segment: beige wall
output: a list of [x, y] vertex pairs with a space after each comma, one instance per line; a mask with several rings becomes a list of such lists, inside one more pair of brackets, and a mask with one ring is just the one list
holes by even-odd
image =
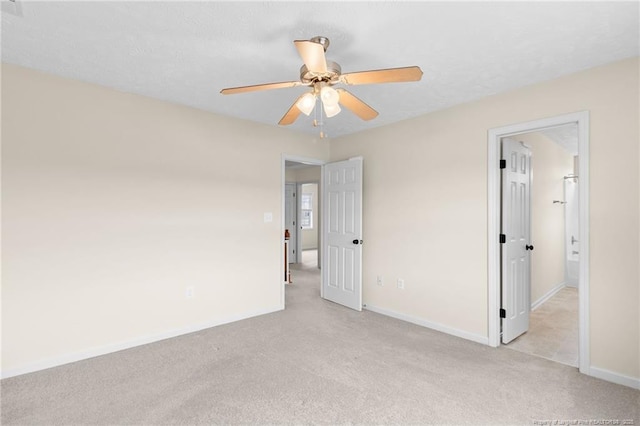
[[296, 182], [320, 182], [321, 178], [321, 167], [317, 166], [311, 166], [303, 168], [296, 170]]
[[[592, 366], [636, 379], [640, 378], [639, 211], [639, 59], [633, 58], [390, 125], [331, 141], [331, 159], [338, 160], [360, 155], [364, 156], [364, 199], [363, 236], [367, 243], [363, 248], [363, 293], [364, 303], [474, 335], [487, 337], [487, 131], [492, 128], [584, 110], [590, 110], [590, 322], [590, 353]], [[386, 280], [405, 279], [405, 291], [393, 285], [376, 286], [376, 275], [383, 275]]]
[[[44, 363], [198, 327], [280, 309], [281, 153], [324, 159], [330, 155], [325, 144], [315, 144], [306, 136], [34, 72], [13, 66], [2, 65], [2, 179], [3, 204], [2, 373]], [[582, 110], [590, 110], [591, 166], [590, 350], [592, 366], [640, 379], [640, 279], [638, 270], [640, 230], [638, 58], [634, 58], [331, 141], [331, 159], [338, 160], [360, 155], [364, 156], [364, 302], [480, 337], [487, 337], [487, 132], [490, 128]], [[375, 275], [405, 279], [406, 290], [375, 285]], [[185, 300], [185, 286], [194, 285], [196, 298]], [[259, 260], [251, 270], [242, 267], [248, 256]], [[273, 212], [274, 222], [263, 224], [263, 212]]]
[[288, 183], [296, 182], [297, 180], [296, 170], [295, 169], [287, 168], [285, 170], [285, 182]]
[[[328, 159], [327, 144], [314, 144], [311, 137], [277, 128], [229, 118], [2, 64], [2, 217], [3, 239], [2, 300], [2, 371], [6, 375], [207, 326], [281, 309], [281, 223], [282, 193], [281, 154]], [[195, 298], [185, 299], [186, 286], [194, 286]], [[263, 213], [273, 212], [272, 223], [263, 223]], [[246, 268], [246, 259], [252, 259], [252, 268]]]
[[298, 182], [302, 183], [309, 182], [320, 182], [321, 178], [321, 166], [309, 166], [301, 168], [285, 168], [285, 178], [286, 182]]
[[532, 155], [532, 173], [531, 210], [532, 214], [531, 229], [531, 241], [535, 248], [531, 257], [531, 302], [534, 304], [565, 281], [565, 226], [564, 205], [559, 203], [553, 204], [553, 200], [564, 201], [564, 176], [573, 173], [573, 155], [541, 133], [536, 133], [521, 134], [514, 138], [523, 142], [530, 147]]

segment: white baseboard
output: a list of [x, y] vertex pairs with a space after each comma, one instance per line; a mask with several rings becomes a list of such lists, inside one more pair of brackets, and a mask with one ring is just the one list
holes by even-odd
[[593, 377], [597, 378], [618, 384], [632, 388], [640, 390], [640, 378], [635, 378], [617, 373], [604, 369], [599, 368], [591, 366], [589, 374]]
[[46, 369], [83, 360], [120, 351], [147, 344], [195, 332], [209, 328], [282, 310], [282, 307], [272, 309], [267, 309], [250, 312], [237, 315], [218, 320], [211, 321], [171, 330], [156, 334], [144, 336], [131, 340], [110, 344], [81, 351], [62, 355], [28, 364], [0, 372], [0, 377], [3, 379]]
[[536, 309], [545, 302], [555, 295], [557, 292], [566, 287], [566, 283], [565, 282], [561, 282], [550, 290], [536, 301], [532, 303], [531, 308], [532, 311]]
[[488, 336], [483, 336], [457, 329], [437, 323], [436, 323], [401, 313], [367, 304], [362, 307], [365, 309], [380, 314], [415, 324], [451, 335], [482, 344], [489, 345]]

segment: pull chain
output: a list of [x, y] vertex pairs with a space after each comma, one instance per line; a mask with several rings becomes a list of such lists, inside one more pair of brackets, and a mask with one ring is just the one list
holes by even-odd
[[319, 102], [320, 106], [319, 111], [320, 109], [320, 137], [321, 139], [325, 138], [324, 129], [324, 121], [323, 116], [324, 118], [323, 109], [323, 104], [320, 100]]
[[323, 139], [328, 136], [324, 133], [324, 119], [323, 121], [324, 114], [324, 110], [322, 101], [318, 98], [316, 98], [316, 106], [314, 109], [314, 119], [312, 123], [314, 127], [319, 127], [320, 132], [319, 133], [320, 138]]

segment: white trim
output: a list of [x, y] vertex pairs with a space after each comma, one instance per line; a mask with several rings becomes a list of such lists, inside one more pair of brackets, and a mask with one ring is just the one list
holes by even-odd
[[[488, 338], [489, 346], [496, 347], [500, 346], [500, 324], [499, 311], [501, 304], [500, 276], [501, 272], [501, 258], [499, 236], [501, 227], [500, 220], [501, 175], [499, 170], [500, 148], [500, 139], [496, 131], [491, 129], [488, 136], [488, 186], [487, 190], [488, 204], [488, 305]], [[499, 315], [493, 315], [496, 311]]]
[[589, 301], [590, 289], [590, 218], [589, 201], [590, 187], [589, 176], [590, 152], [589, 143], [590, 139], [589, 126], [589, 111], [583, 111], [578, 119], [578, 146], [579, 164], [578, 168], [579, 180], [579, 214], [580, 256], [578, 289], [579, 295], [579, 370], [585, 374], [590, 374], [590, 305]]
[[296, 182], [296, 192], [297, 196], [296, 203], [296, 215], [297, 213], [295, 230], [296, 234], [296, 259], [300, 262], [302, 261], [301, 256], [298, 260], [298, 255], [302, 256], [301, 255], [302, 251], [302, 231], [300, 227], [302, 222], [302, 183]]
[[562, 282], [557, 285], [551, 289], [537, 300], [531, 304], [531, 311], [535, 310], [552, 297], [563, 288], [567, 287], [565, 282]]
[[374, 306], [366, 303], [363, 307], [366, 310], [397, 319], [411, 323], [431, 329], [468, 340], [481, 344], [488, 345], [488, 338], [484, 336], [453, 328], [448, 326], [408, 315], [387, 309]]
[[607, 370], [596, 367], [590, 366], [590, 375], [593, 377], [604, 380], [621, 385], [640, 390], [640, 378], [636, 378], [624, 375]]
[[[281, 161], [281, 230], [280, 234], [283, 238], [285, 230], [285, 208], [286, 196], [285, 192], [286, 176], [286, 161], [296, 162], [314, 166], [321, 166], [321, 182], [324, 171], [323, 165], [326, 164], [326, 161], [313, 158], [286, 154], [282, 154]], [[281, 309], [285, 309], [285, 293], [286, 281], [282, 281], [280, 299]], [[284, 250], [281, 250], [280, 269], [280, 278], [284, 277], [285, 272], [284, 259]], [[320, 219], [318, 223], [319, 229], [318, 243], [320, 247], [322, 240], [320, 233], [323, 226], [323, 215], [320, 215]], [[321, 197], [323, 192], [323, 186], [319, 185], [318, 197]]]
[[573, 123], [578, 124], [578, 144], [579, 166], [580, 238], [581, 246], [579, 282], [579, 362], [580, 372], [590, 375], [589, 330], [589, 111], [582, 111], [564, 115], [490, 129], [488, 133], [487, 185], [488, 209], [488, 344], [493, 347], [500, 346], [500, 321], [499, 317], [500, 299], [500, 249], [498, 240], [500, 229], [499, 219], [500, 211], [500, 173], [499, 166], [501, 138]]
[[272, 313], [283, 310], [280, 308], [272, 308], [242, 313], [221, 319], [170, 330], [163, 332], [144, 336], [133, 339], [105, 345], [77, 352], [73, 352], [27, 364], [23, 366], [2, 371], [0, 375], [2, 379], [38, 371], [95, 357], [105, 355], [139, 346], [164, 340], [218, 326], [254, 317]]

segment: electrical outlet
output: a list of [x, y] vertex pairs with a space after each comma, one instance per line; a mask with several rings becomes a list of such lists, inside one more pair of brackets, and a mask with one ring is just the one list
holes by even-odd
[[185, 292], [185, 297], [186, 299], [190, 299], [195, 297], [195, 291], [194, 286], [187, 286]]
[[405, 283], [403, 279], [398, 279], [397, 282], [397, 288], [400, 289], [404, 289], [405, 287]]
[[383, 286], [384, 284], [384, 277], [382, 276], [377, 276], [377, 285], [379, 286]]

